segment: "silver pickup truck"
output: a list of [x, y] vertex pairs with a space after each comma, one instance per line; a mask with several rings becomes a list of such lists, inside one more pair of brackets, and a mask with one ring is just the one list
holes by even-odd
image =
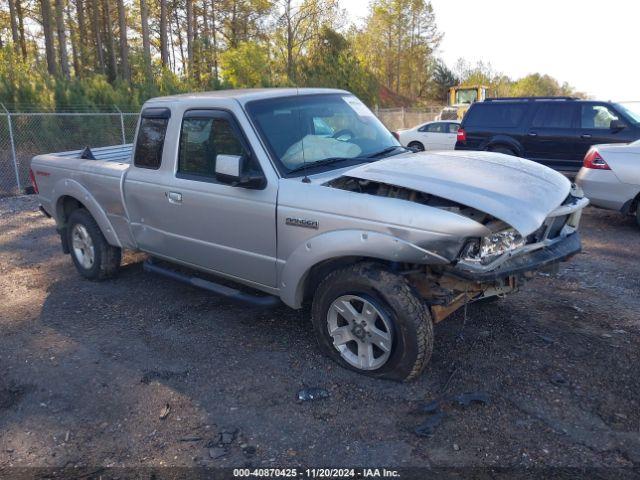
[[321, 349], [344, 366], [377, 377], [406, 380], [416, 377], [428, 362], [433, 346], [433, 325], [467, 303], [515, 292], [536, 270], [549, 269], [581, 250], [577, 225], [587, 200], [564, 176], [534, 162], [490, 152], [415, 152], [401, 146], [365, 105], [347, 91], [323, 89], [268, 89], [220, 91], [152, 99], [143, 106], [134, 144], [36, 156], [31, 163], [31, 176], [45, 214], [54, 217], [65, 254], [69, 252], [78, 271], [89, 280], [101, 280], [117, 273], [123, 248], [149, 253], [145, 269], [264, 308], [281, 302], [297, 310], [308, 304]]

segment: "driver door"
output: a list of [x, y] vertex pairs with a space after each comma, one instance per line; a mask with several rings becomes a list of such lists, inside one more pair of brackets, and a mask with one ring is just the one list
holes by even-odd
[[[162, 184], [163, 195], [156, 198], [155, 210], [161, 209], [160, 220], [164, 230], [160, 232], [146, 221], [144, 230], [138, 230], [138, 245], [147, 245], [147, 251], [161, 257], [255, 283], [272, 287], [276, 287], [276, 238], [275, 225], [277, 185], [268, 181], [263, 189], [248, 189], [222, 182], [216, 178], [215, 167], [218, 155], [242, 155], [247, 159], [248, 169], [261, 171], [255, 155], [232, 114], [225, 110], [187, 110], [181, 120], [177, 151], [165, 154], [174, 156], [171, 170], [167, 171]], [[147, 241], [144, 235], [153, 235], [157, 239], [153, 242]], [[127, 195], [136, 195], [130, 188]]]
[[422, 144], [424, 145], [425, 150], [439, 150], [446, 149], [447, 135], [448, 137], [447, 123], [439, 122], [434, 122], [424, 126], [420, 129], [421, 133]]
[[611, 129], [612, 121], [618, 120], [624, 122], [620, 116], [605, 104], [589, 103], [585, 103], [580, 106], [580, 137], [579, 141], [576, 145], [576, 153], [575, 158], [581, 162], [591, 146], [598, 144], [619, 143], [626, 143], [631, 141], [635, 138], [629, 135], [629, 129]]

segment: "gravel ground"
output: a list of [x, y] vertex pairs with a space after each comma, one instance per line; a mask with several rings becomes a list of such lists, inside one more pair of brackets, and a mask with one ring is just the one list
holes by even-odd
[[[491, 304], [469, 306], [466, 322], [460, 312], [435, 327], [436, 343], [432, 360], [419, 380], [408, 385], [370, 379], [342, 369], [318, 353], [310, 324], [302, 313], [283, 308], [264, 312], [234, 304], [203, 291], [142, 272], [141, 255], [127, 255], [120, 277], [100, 284], [83, 280], [76, 272], [69, 257], [62, 254], [52, 221], [37, 213], [35, 199], [24, 197], [0, 200], [0, 468], [14, 466], [272, 466], [561, 467], [603, 468], [640, 466], [640, 269], [639, 230], [633, 221], [611, 212], [588, 208], [582, 220], [584, 252], [562, 266], [557, 276], [539, 275], [519, 293]], [[322, 387], [330, 393], [329, 399], [298, 403], [297, 392], [305, 387]], [[485, 392], [487, 401], [458, 406], [456, 396], [466, 392]], [[429, 436], [416, 435], [416, 426], [440, 419]], [[424, 406], [440, 398], [439, 413], [427, 413]]]

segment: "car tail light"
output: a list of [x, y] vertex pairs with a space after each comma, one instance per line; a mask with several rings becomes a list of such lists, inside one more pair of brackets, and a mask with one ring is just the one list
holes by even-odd
[[462, 142], [466, 142], [467, 139], [465, 130], [461, 128], [459, 128], [457, 132], [457, 141]]
[[392, 132], [391, 132], [394, 138], [399, 141], [400, 139], [398, 132], [394, 132], [396, 131]]
[[33, 170], [30, 167], [29, 172], [29, 177], [36, 195], [40, 193], [39, 192], [37, 184]]
[[586, 168], [593, 169], [610, 170], [610, 168], [604, 159], [600, 155], [597, 150], [591, 149], [586, 155], [583, 162], [583, 166]]

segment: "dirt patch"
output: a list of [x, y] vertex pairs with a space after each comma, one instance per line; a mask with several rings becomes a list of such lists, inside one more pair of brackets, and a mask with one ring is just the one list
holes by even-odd
[[[340, 368], [319, 353], [310, 323], [303, 313], [283, 308], [264, 310], [246, 308], [194, 288], [144, 273], [138, 256], [127, 255], [119, 278], [98, 284], [81, 279], [68, 257], [62, 254], [52, 221], [38, 213], [34, 198], [0, 199], [0, 380], [0, 466], [295, 466], [502, 467], [513, 468], [574, 467], [607, 469], [640, 466], [638, 443], [640, 436], [640, 250], [636, 249], [640, 232], [632, 219], [590, 207], [584, 214], [582, 229], [584, 252], [562, 266], [557, 276], [540, 275], [516, 294], [490, 305], [470, 305], [466, 322], [460, 312], [436, 327], [433, 359], [416, 383], [402, 384], [370, 379]], [[328, 393], [321, 401], [299, 401], [298, 393], [306, 388], [319, 388]], [[438, 413], [426, 408], [436, 399], [442, 402]], [[436, 413], [443, 416], [424, 425]]]
[[5, 409], [9, 409], [15, 407], [26, 393], [29, 387], [22, 385], [10, 383], [9, 385], [5, 386], [0, 385], [0, 411]]

